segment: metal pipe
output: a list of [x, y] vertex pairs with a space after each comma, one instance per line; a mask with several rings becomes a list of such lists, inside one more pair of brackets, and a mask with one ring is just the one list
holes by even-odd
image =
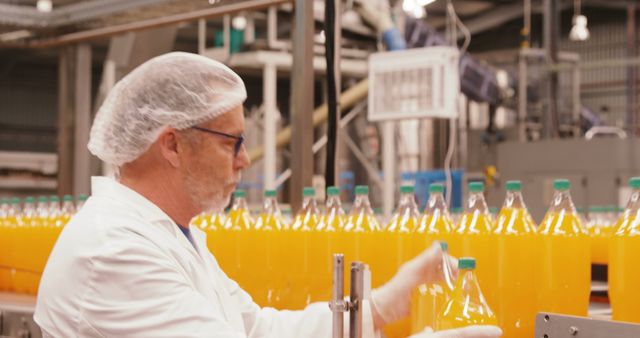
[[[341, 94], [340, 99], [340, 106], [341, 110], [345, 110], [351, 108], [358, 102], [366, 98], [368, 91], [368, 79], [365, 78]], [[324, 104], [314, 110], [312, 119], [313, 121], [313, 126], [316, 127], [327, 120], [327, 105]], [[278, 149], [288, 144], [291, 138], [291, 126], [287, 126], [278, 133], [276, 141]], [[255, 162], [263, 157], [265, 149], [264, 146], [259, 146], [249, 151], [249, 155], [251, 162]]]
[[332, 338], [342, 338], [344, 334], [344, 317], [343, 313], [347, 310], [345, 305], [344, 296], [344, 254], [334, 254], [333, 257], [332, 296], [332, 300], [329, 304], [331, 310], [333, 314], [332, 321]]
[[362, 338], [362, 305], [364, 297], [363, 293], [364, 291], [364, 264], [360, 262], [351, 262], [351, 279], [350, 302], [350, 307], [349, 334], [350, 338]]
[[276, 189], [276, 166], [277, 150], [276, 145], [277, 123], [277, 103], [276, 101], [277, 95], [276, 91], [277, 87], [277, 70], [275, 65], [271, 63], [267, 63], [264, 67], [263, 74], [263, 83], [264, 119], [263, 143], [265, 151], [264, 164], [263, 162], [264, 169], [263, 173], [264, 177], [264, 189]]
[[55, 47], [90, 40], [104, 38], [129, 32], [180, 24], [193, 21], [200, 19], [213, 18], [229, 14], [235, 14], [244, 11], [253, 11], [260, 10], [274, 6], [293, 2], [293, 0], [249, 0], [241, 2], [235, 2], [206, 9], [156, 18], [138, 21], [114, 26], [88, 30], [62, 35], [57, 37], [31, 41], [25, 45], [18, 45], [12, 44], [11, 47], [20, 48], [46, 48]]

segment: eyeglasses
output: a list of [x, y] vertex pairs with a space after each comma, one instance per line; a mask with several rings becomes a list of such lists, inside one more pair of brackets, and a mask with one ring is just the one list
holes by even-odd
[[245, 140], [244, 136], [238, 136], [225, 133], [205, 128], [196, 126], [191, 127], [191, 128], [199, 131], [208, 133], [236, 140], [234, 147], [234, 157], [238, 155], [243, 145]]

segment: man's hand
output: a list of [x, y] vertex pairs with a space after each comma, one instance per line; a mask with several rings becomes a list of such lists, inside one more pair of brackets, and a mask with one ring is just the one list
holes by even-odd
[[[413, 290], [422, 283], [431, 283], [443, 280], [442, 272], [443, 253], [439, 242], [435, 242], [433, 245], [411, 260], [402, 265], [394, 277], [385, 284], [378, 288], [372, 291], [371, 299], [373, 319], [376, 329], [380, 329], [385, 325], [408, 316], [410, 309], [411, 295]], [[449, 256], [445, 258], [450, 260], [454, 275], [457, 274], [457, 260]]]
[[498, 338], [502, 336], [502, 333], [501, 329], [495, 326], [483, 325], [481, 326], [470, 326], [462, 328], [440, 331], [435, 333], [430, 329], [412, 336], [409, 338]]

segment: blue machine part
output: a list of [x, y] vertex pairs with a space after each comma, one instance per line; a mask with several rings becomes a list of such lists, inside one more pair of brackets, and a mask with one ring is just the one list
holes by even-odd
[[[446, 190], [446, 176], [444, 170], [435, 170], [431, 171], [406, 172], [401, 174], [402, 181], [407, 182], [414, 182], [416, 198], [421, 211], [424, 210], [425, 207], [429, 198], [429, 185], [433, 183], [442, 183], [445, 187], [445, 197], [448, 193]], [[451, 170], [452, 184], [451, 209], [458, 208], [463, 206], [463, 188], [464, 170]]]

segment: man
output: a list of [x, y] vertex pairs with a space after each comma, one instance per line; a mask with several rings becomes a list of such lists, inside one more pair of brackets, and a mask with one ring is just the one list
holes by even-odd
[[[283, 311], [258, 307], [247, 293], [225, 275], [207, 249], [204, 232], [188, 225], [191, 218], [204, 211], [222, 209], [227, 203], [249, 161], [243, 142], [244, 122], [242, 105], [247, 95], [242, 80], [226, 66], [201, 56], [184, 53], [170, 53], [150, 60], [133, 71], [115, 86], [100, 109], [93, 124], [88, 147], [93, 154], [116, 168], [117, 178], [96, 177], [92, 178], [92, 196], [64, 229], [53, 250], [42, 277], [34, 318], [47, 337], [330, 337], [331, 314], [326, 303], [313, 304], [301, 311]], [[371, 301], [363, 304], [365, 337], [370, 337], [386, 323], [408, 315], [411, 291], [420, 283], [435, 279], [437, 262], [442, 259], [442, 253], [436, 245], [403, 266], [395, 277], [384, 286], [373, 291]], [[499, 328], [467, 328], [451, 334], [474, 334], [467, 337], [498, 337]]]

